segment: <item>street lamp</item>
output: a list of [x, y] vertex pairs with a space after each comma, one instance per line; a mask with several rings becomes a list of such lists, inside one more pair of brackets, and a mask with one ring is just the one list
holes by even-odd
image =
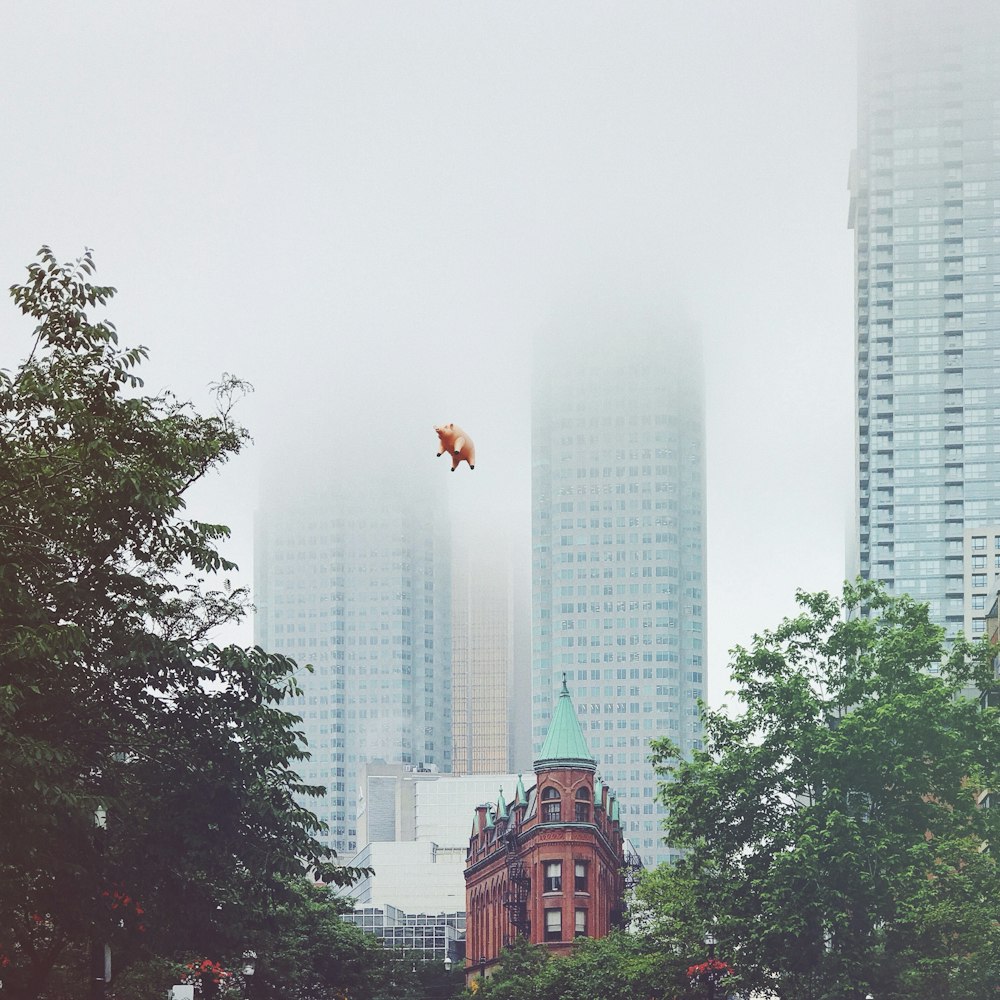
[[245, 993], [248, 998], [250, 995], [250, 985], [252, 978], [255, 973], [255, 968], [257, 956], [255, 951], [251, 950], [246, 950], [243, 955], [242, 966], [241, 970], [244, 978], [245, 986]]
[[450, 955], [446, 954], [444, 961], [444, 966], [446, 974], [447, 972], [449, 975], [452, 969], [453, 962]]
[[[707, 947], [710, 961], [715, 958], [715, 947], [717, 943], [717, 939], [712, 930], [710, 929], [705, 933], [704, 942]], [[709, 994], [710, 1000], [714, 1000], [715, 996], [715, 969], [710, 967], [709, 972]]]

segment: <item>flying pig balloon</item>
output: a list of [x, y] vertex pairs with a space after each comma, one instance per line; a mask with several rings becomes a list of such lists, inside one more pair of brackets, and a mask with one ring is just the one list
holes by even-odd
[[434, 427], [440, 440], [440, 449], [437, 453], [438, 458], [447, 451], [452, 457], [452, 467], [450, 471], [454, 472], [462, 460], [466, 461], [470, 469], [475, 469], [475, 446], [471, 439], [461, 428], [452, 423]]

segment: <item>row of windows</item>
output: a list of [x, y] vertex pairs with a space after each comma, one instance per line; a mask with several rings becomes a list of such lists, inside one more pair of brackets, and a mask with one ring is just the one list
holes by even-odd
[[[545, 922], [544, 937], [546, 941], [563, 941], [562, 920], [562, 909], [545, 909]], [[574, 937], [587, 937], [587, 909], [577, 908], [575, 912], [575, 918]]]
[[[563, 892], [562, 861], [550, 861], [544, 863], [544, 893]], [[588, 863], [584, 861], [574, 861], [574, 892], [588, 892]]]
[[[987, 545], [987, 535], [974, 535], [971, 539], [971, 547], [973, 551], [982, 551], [986, 549]], [[994, 548], [1000, 552], [1000, 535], [994, 535]]]
[[[562, 810], [561, 797], [557, 789], [549, 786], [542, 793], [542, 822], [562, 822]], [[584, 785], [576, 791], [574, 806], [574, 821], [582, 823], [589, 822], [591, 817], [591, 791]]]

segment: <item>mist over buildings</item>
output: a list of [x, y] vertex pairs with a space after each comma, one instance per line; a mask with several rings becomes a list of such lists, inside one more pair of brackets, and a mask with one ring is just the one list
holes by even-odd
[[[710, 581], [714, 622], [710, 693], [718, 701], [725, 686], [725, 649], [791, 610], [794, 588], [839, 586], [851, 448], [851, 237], [845, 227], [847, 158], [855, 138], [856, 17], [852, 3], [819, 8], [772, 0], [761, 4], [497, 5], [172, 5], [168, 10], [114, 2], [83, 9], [43, 4], [9, 10], [0, 46], [3, 142], [0, 268], [11, 284], [42, 241], [66, 258], [93, 245], [102, 279], [121, 289], [109, 312], [125, 342], [150, 346], [147, 382], [208, 404], [207, 384], [231, 370], [257, 387], [239, 410], [257, 443], [192, 496], [192, 513], [233, 526], [228, 550], [251, 581], [253, 518], [263, 480], [292, 495], [316, 482], [378, 470], [399, 490], [434, 476], [454, 513], [494, 512], [528, 535], [531, 371], [536, 344], [603, 299], [620, 309], [637, 291], [657, 290], [649, 311], [700, 330], [705, 366]], [[478, 468], [448, 473], [431, 427], [459, 422], [477, 441]], [[4, 327], [5, 358], [23, 355], [29, 331], [10, 316]], [[250, 641], [250, 623], [231, 638]]]

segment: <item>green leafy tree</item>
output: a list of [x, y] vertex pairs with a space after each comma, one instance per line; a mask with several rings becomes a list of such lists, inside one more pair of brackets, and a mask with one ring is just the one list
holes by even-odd
[[372, 1000], [387, 981], [390, 970], [389, 955], [374, 937], [340, 918], [351, 905], [329, 887], [298, 879], [288, 883], [281, 899], [272, 909], [266, 926], [260, 928], [253, 939], [253, 949], [256, 955], [254, 976], [245, 981], [247, 993], [255, 1000], [352, 1000]]
[[502, 953], [496, 974], [487, 978], [481, 987], [476, 983], [476, 995], [484, 1000], [592, 1000], [596, 997], [606, 1000], [679, 1000], [688, 996], [685, 962], [674, 952], [664, 951], [651, 939], [642, 935], [616, 932], [602, 939], [580, 939], [569, 956], [550, 959], [544, 946], [528, 944], [522, 937]]
[[466, 995], [464, 976], [460, 970], [460, 962], [450, 971], [446, 970], [442, 960], [430, 960], [421, 952], [393, 951], [385, 951], [386, 961], [386, 973], [384, 981], [373, 1000], [455, 1000]]
[[512, 944], [502, 950], [496, 972], [489, 977], [475, 976], [471, 983], [471, 991], [481, 1000], [540, 1000], [542, 978], [547, 968], [549, 957], [547, 949], [540, 945], [533, 945], [519, 934]]
[[800, 614], [735, 651], [732, 670], [741, 712], [703, 711], [706, 749], [685, 762], [667, 739], [655, 744], [655, 762], [666, 780], [659, 793], [669, 810], [668, 841], [688, 850], [681, 863], [653, 874], [639, 890], [649, 933], [689, 949], [714, 925], [721, 956], [734, 965], [739, 986], [784, 998], [918, 997], [981, 998], [1000, 980], [1000, 899], [995, 891], [998, 811], [977, 804], [983, 789], [999, 787], [1000, 731], [997, 714], [960, 695], [969, 684], [991, 685], [990, 649], [945, 641], [942, 630], [929, 621], [927, 607], [907, 597], [890, 598], [873, 583], [846, 587], [842, 601], [825, 594], [799, 594]]
[[289, 877], [310, 869], [339, 884], [350, 882], [355, 873], [336, 867], [319, 839], [321, 824], [295, 798], [323, 791], [303, 784], [293, 768], [307, 755], [296, 717], [279, 706], [294, 689], [291, 661], [253, 649], [214, 646], [211, 633], [246, 610], [246, 593], [212, 581], [234, 566], [217, 552], [227, 528], [185, 517], [185, 492], [241, 448], [248, 436], [231, 415], [243, 385], [228, 377], [217, 387], [218, 411], [206, 417], [168, 393], [145, 395], [137, 371], [146, 351], [121, 347], [112, 323], [88, 315], [112, 299], [114, 288], [92, 284], [93, 256], [63, 265], [44, 247], [23, 283], [10, 289], [15, 305], [35, 323], [29, 357], [14, 369], [0, 371], [0, 792], [0, 958], [5, 997], [37, 997], [57, 963], [110, 941], [119, 956], [179, 951], [196, 945], [223, 957], [262, 923]]

